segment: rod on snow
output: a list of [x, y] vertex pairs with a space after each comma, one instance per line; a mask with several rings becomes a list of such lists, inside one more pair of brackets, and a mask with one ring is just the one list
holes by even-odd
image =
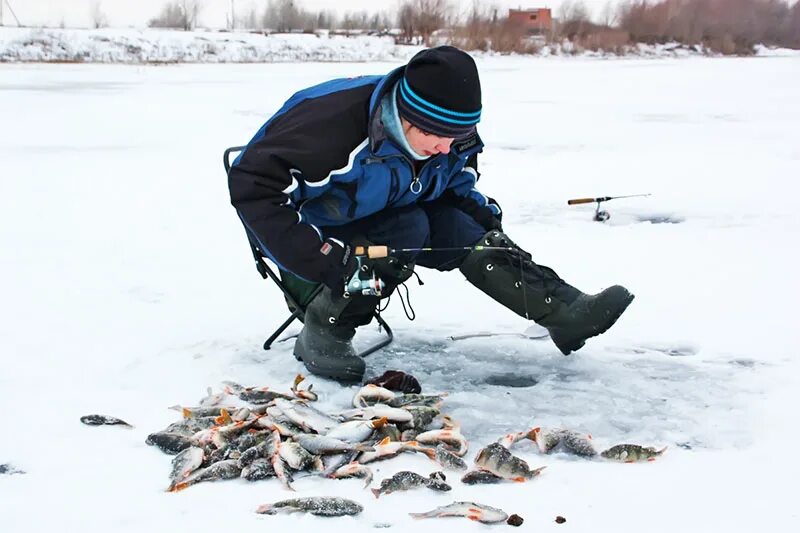
[[608, 211], [602, 210], [600, 209], [601, 203], [617, 199], [639, 197], [647, 197], [652, 196], [650, 192], [645, 194], [640, 194], [617, 196], [613, 197], [609, 196], [593, 198], [585, 198], [571, 199], [567, 201], [567, 205], [578, 205], [592, 203], [597, 203], [594, 219], [596, 221], [603, 222], [609, 219], [611, 215]]

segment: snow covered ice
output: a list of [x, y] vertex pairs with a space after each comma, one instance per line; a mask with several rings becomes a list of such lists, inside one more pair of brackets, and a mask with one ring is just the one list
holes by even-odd
[[[615, 327], [566, 358], [548, 341], [503, 337], [450, 341], [447, 336], [479, 331], [523, 332], [529, 325], [467, 284], [460, 274], [419, 270], [426, 285], [409, 284], [417, 320], [408, 323], [396, 298], [385, 313], [397, 336], [391, 348], [368, 357], [368, 374], [396, 367], [418, 376], [426, 392], [450, 392], [443, 407], [457, 419], [470, 443], [469, 463], [480, 447], [510, 431], [559, 426], [592, 433], [598, 449], [624, 442], [670, 448], [654, 464], [624, 465], [537, 454], [530, 443], [514, 448], [532, 467], [549, 466], [539, 477], [528, 483], [466, 487], [453, 478], [450, 494], [412, 491], [375, 499], [360, 480], [299, 479], [291, 495], [277, 482], [231, 481], [194, 486], [179, 494], [166, 494], [170, 458], [144, 444], [145, 436], [177, 418], [170, 404], [193, 404], [224, 379], [285, 390], [302, 367], [291, 355], [291, 340], [264, 353], [260, 343], [288, 315], [279, 292], [256, 274], [240, 223], [230, 205], [221, 159], [223, 148], [244, 143], [295, 90], [334, 77], [387, 72], [399, 63], [338, 63], [156, 67], [93, 65], [0, 65], [0, 183], [1, 309], [0, 402], [7, 414], [0, 446], [0, 464], [11, 464], [26, 474], [0, 476], [1, 531], [125, 531], [294, 529], [371, 530], [378, 524], [402, 531], [481, 530], [484, 526], [459, 519], [414, 521], [407, 515], [461, 500], [475, 501], [523, 516], [523, 529], [568, 528], [572, 531], [786, 531], [796, 529], [798, 364], [797, 277], [800, 58], [772, 58], [593, 61], [481, 57], [484, 106], [481, 190], [502, 204], [506, 232], [537, 259], [586, 292], [622, 282], [638, 296]], [[295, 496], [329, 496], [352, 498], [366, 508], [356, 519], [257, 515], [256, 506]], [[592, 222], [593, 206], [567, 207], [568, 198], [637, 193], [653, 196], [610, 202], [608, 224]], [[376, 464], [375, 483], [406, 468], [426, 476], [438, 467], [422, 456], [411, 455]], [[325, 411], [346, 409], [355, 391], [309, 377]], [[78, 418], [94, 411], [122, 418], [136, 428], [86, 427]], [[359, 332], [360, 343], [378, 337], [373, 325]], [[523, 387], [502, 386], [516, 376]]]

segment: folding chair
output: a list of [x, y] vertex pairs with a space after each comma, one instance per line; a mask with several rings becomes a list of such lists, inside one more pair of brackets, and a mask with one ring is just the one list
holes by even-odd
[[[309, 282], [302, 282], [294, 275], [277, 268], [280, 278], [272, 269], [265, 260], [269, 258], [263, 251], [258, 240], [245, 225], [245, 230], [257, 270], [264, 279], [270, 278], [281, 290], [292, 314], [268, 337], [263, 346], [263, 350], [269, 350], [272, 344], [286, 329], [296, 319], [303, 321], [305, 313], [305, 306], [324, 288], [320, 282], [314, 286], [298, 289], [298, 284], [313, 285]], [[377, 311], [373, 316], [385, 331], [386, 335], [383, 339], [358, 353], [359, 357], [364, 357], [390, 344], [393, 340], [393, 331]], [[244, 150], [247, 146], [238, 146], [225, 149], [223, 157], [223, 163], [227, 175], [231, 169], [230, 155]]]

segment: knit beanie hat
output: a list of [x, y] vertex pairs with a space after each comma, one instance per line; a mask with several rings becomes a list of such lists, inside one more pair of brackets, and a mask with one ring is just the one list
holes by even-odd
[[420, 51], [407, 64], [397, 92], [397, 102], [399, 114], [417, 128], [441, 137], [462, 138], [473, 133], [481, 115], [481, 92], [479, 76], [474, 60], [465, 52], [450, 46], [441, 46]]

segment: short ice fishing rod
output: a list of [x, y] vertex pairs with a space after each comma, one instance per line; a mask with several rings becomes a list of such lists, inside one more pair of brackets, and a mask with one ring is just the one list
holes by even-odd
[[581, 198], [568, 200], [568, 205], [577, 205], [591, 203], [597, 203], [594, 219], [595, 221], [604, 222], [610, 218], [608, 211], [600, 210], [601, 203], [616, 199], [638, 197], [647, 197], [652, 194], [648, 193], [646, 194], [639, 194], [620, 196], [613, 197], [609, 196], [593, 198]]

